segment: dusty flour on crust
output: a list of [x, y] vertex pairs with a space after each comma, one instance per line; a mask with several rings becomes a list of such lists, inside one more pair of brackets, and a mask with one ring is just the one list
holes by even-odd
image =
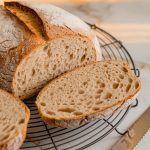
[[66, 27], [74, 31], [74, 32], [78, 32], [82, 35], [89, 37], [92, 41], [96, 49], [97, 55], [97, 60], [102, 60], [100, 46], [96, 37], [94, 33], [86, 23], [81, 20], [81, 19], [66, 11], [60, 8], [50, 4], [46, 3], [38, 3], [30, 2], [30, 3], [26, 1], [19, 1], [19, 3], [28, 7], [32, 9], [37, 13], [44, 23], [45, 24], [50, 24], [62, 27]]
[[23, 140], [23, 135], [20, 133], [16, 138], [11, 140], [12, 141], [9, 141], [7, 148], [9, 150], [15, 149], [14, 150], [18, 149], [18, 145], [20, 145], [20, 144]]

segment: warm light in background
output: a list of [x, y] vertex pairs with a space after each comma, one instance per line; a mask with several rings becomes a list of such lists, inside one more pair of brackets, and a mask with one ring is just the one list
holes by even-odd
[[[131, 0], [29, 0], [28, 1], [32, 2], [30, 1], [34, 1], [38, 2], [36, 1], [43, 2], [49, 2], [55, 4], [77, 4], [92, 3], [98, 3], [96, 2], [100, 3], [98, 2], [103, 3], [110, 3], [121, 2], [125, 1], [126, 2]], [[1, 3], [5, 0], [0, 0], [0, 4]], [[134, 0], [132, 0], [132, 1], [136, 1]], [[10, 1], [12, 0], [8, 0]]]
[[[82, 19], [91, 23], [95, 23], [100, 27], [104, 29], [121, 40], [129, 43], [134, 42], [142, 42], [146, 43], [150, 42], [150, 21], [149, 23], [146, 19], [144, 20], [139, 20], [144, 18], [144, 12], [146, 14], [150, 13], [150, 11], [147, 12], [143, 9], [141, 9], [145, 11], [140, 13], [140, 5], [139, 6], [137, 5], [139, 8], [135, 7], [134, 3], [139, 4], [143, 4], [145, 2], [150, 2], [149, 0], [98, 0], [32, 0], [32, 1], [47, 2], [54, 4], [55, 4], [66, 9], [82, 18]], [[0, 0], [1, 4], [3, 0]], [[145, 4], [145, 6], [148, 5], [149, 4]], [[31, 2], [31, 0], [27, 0], [29, 1]]]

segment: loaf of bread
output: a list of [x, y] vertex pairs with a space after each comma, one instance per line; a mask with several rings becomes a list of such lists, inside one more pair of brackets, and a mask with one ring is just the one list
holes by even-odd
[[38, 3], [26, 1], [26, 2], [19, 1], [12, 2], [14, 1], [8, 1], [4, 3], [5, 10], [1, 5], [0, 12], [0, 69], [0, 87], [8, 91], [12, 92], [21, 99], [25, 99], [35, 94], [49, 81], [61, 74], [80, 66], [84, 66], [89, 63], [94, 62], [101, 59], [101, 56], [99, 44], [95, 35], [89, 27], [88, 25], [87, 25], [77, 17], [63, 10], [62, 9], [46, 3]]
[[55, 79], [46, 86], [39, 94], [37, 98], [36, 103], [38, 110], [41, 115], [42, 119], [50, 125], [68, 128], [72, 128], [77, 127], [97, 118], [105, 117], [107, 114], [111, 114], [118, 109], [122, 109], [128, 106], [139, 92], [141, 85], [139, 80], [126, 64], [119, 61], [102, 61], [98, 62], [85, 66], [86, 67], [81, 67], [63, 75]]
[[24, 140], [25, 140], [27, 128], [28, 120], [29, 122], [30, 113], [28, 108], [24, 105], [22, 101], [8, 93], [2, 90], [0, 90], [0, 150], [17, 150], [22, 145]]

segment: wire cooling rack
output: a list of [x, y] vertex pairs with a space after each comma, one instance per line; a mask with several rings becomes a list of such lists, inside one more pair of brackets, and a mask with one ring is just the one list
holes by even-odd
[[[135, 107], [138, 105], [138, 101], [136, 98], [136, 104], [133, 104], [126, 108], [120, 111], [118, 111], [104, 119], [94, 121], [90, 123], [84, 125], [78, 128], [74, 129], [57, 128], [49, 126], [42, 121], [37, 111], [37, 109], [34, 103], [35, 97], [33, 97], [32, 100], [26, 100], [26, 104], [27, 104], [31, 111], [31, 118], [28, 127], [27, 139], [21, 148], [23, 150], [78, 150], [82, 150], [88, 147], [101, 140], [114, 130], [119, 134], [122, 135], [126, 133], [126, 132], [122, 133], [117, 130], [117, 126], [121, 123], [131, 108]], [[104, 60], [109, 59], [117, 60], [115, 59], [123, 60], [128, 62], [131, 68], [138, 77], [139, 77], [140, 73], [138, 69], [136, 68], [133, 60], [129, 53], [120, 41], [119, 41], [111, 35], [110, 34], [94, 25], [89, 24], [92, 29], [96, 32], [99, 42], [100, 46], [102, 50], [102, 55]]]

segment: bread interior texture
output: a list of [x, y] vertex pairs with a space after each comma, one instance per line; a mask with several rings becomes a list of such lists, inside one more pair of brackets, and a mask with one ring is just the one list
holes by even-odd
[[25, 110], [13, 96], [11, 96], [5, 92], [4, 92], [0, 90], [0, 144], [5, 143], [9, 142], [8, 141], [16, 136], [18, 136], [19, 133], [21, 137], [20, 138], [21, 141], [20, 141], [15, 145], [20, 144], [19, 142], [22, 142], [23, 138], [24, 139], [21, 134], [22, 134], [23, 130], [24, 130], [24, 134], [27, 134], [25, 133], [27, 126], [27, 114]]
[[107, 109], [119, 104], [119, 106], [130, 99], [138, 92], [140, 88], [140, 84], [139, 80], [135, 76], [128, 67], [123, 66], [121, 63], [117, 62], [97, 62], [99, 63], [92, 64], [87, 66], [71, 72], [55, 80], [50, 83], [42, 90], [37, 99], [36, 103], [42, 115], [47, 118], [52, 119], [60, 120], [73, 119], [88, 116], [97, 112], [101, 112]]
[[96, 57], [95, 51], [92, 46], [90, 40], [85, 37], [81, 37], [77, 35], [78, 36], [68, 36], [61, 38], [59, 38], [52, 40], [45, 45], [40, 47], [35, 50], [34, 50], [23, 59], [20, 63], [16, 70], [13, 82], [13, 87], [14, 91], [13, 92], [22, 99], [27, 98], [31, 96], [37, 92], [46, 84], [50, 81], [50, 80], [55, 78], [61, 74], [80, 66], [83, 66], [90, 63], [95, 61]]

